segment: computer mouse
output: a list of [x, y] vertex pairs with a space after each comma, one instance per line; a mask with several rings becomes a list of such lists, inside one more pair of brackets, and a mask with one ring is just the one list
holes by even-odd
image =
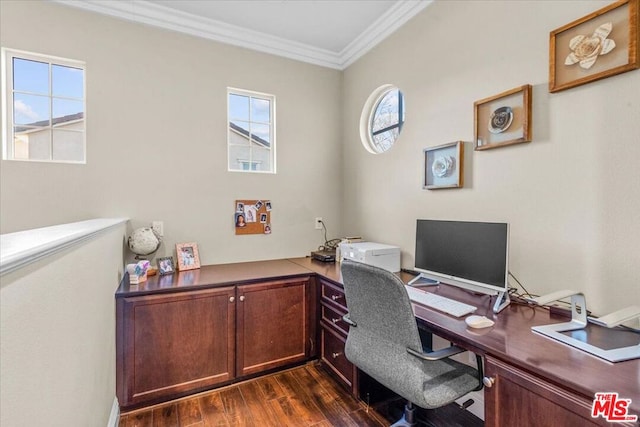
[[489, 319], [485, 316], [471, 315], [464, 319], [468, 326], [472, 328], [486, 328], [494, 325], [495, 322], [493, 320]]

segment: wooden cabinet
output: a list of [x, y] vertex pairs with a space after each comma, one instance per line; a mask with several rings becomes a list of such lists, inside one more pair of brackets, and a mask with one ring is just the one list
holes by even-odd
[[342, 320], [342, 316], [347, 313], [346, 302], [343, 287], [335, 283], [319, 279], [320, 286], [321, 338], [321, 344], [320, 356], [324, 366], [334, 375], [336, 379], [355, 395], [358, 395], [357, 384], [357, 369], [352, 363], [348, 361], [344, 353], [345, 342], [348, 332], [348, 325]]
[[189, 392], [208, 388], [234, 379], [235, 341], [235, 287], [224, 287], [213, 289], [181, 293], [124, 298], [117, 300], [118, 320], [118, 398], [121, 405], [125, 407], [175, 396]]
[[305, 360], [312, 346], [309, 333], [309, 317], [310, 309], [307, 305], [308, 280], [292, 279], [238, 287], [237, 324], [237, 376], [244, 376]]
[[[602, 418], [595, 419], [591, 417], [592, 399], [577, 395], [556, 385], [547, 382], [536, 376], [491, 357], [485, 357], [485, 378], [492, 382], [485, 390], [485, 427], [554, 427], [558, 426], [569, 427], [605, 426], [611, 425]], [[577, 369], [576, 375], [581, 375]]]
[[171, 399], [213, 387], [265, 371], [306, 360], [315, 354], [315, 336], [316, 326], [315, 293], [308, 276], [270, 281], [253, 284], [116, 298], [117, 320], [116, 344], [117, 350], [117, 394], [120, 405], [126, 409]]

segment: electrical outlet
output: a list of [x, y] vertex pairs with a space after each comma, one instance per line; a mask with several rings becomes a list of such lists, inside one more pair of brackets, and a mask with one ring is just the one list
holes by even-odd
[[322, 230], [323, 228], [323, 221], [322, 217], [316, 217], [315, 220], [315, 229], [318, 230]]
[[163, 226], [163, 222], [161, 221], [153, 221], [152, 224], [152, 228], [159, 236], [163, 236], [164, 234]]

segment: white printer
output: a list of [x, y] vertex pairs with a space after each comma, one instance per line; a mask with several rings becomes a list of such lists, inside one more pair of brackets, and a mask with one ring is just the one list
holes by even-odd
[[340, 243], [340, 251], [342, 258], [380, 267], [391, 272], [396, 272], [400, 271], [400, 248], [395, 246], [371, 242], [359, 242], [355, 243]]

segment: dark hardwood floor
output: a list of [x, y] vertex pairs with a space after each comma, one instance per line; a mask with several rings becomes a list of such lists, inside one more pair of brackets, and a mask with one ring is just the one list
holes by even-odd
[[[403, 402], [399, 399], [387, 401], [372, 408], [355, 399], [329, 377], [318, 363], [310, 363], [300, 367], [247, 381], [168, 403], [123, 414], [119, 423], [119, 427], [175, 427], [179, 426], [210, 427], [252, 426], [257, 427], [296, 427], [301, 426], [314, 427], [349, 426], [358, 427], [378, 427], [387, 426], [399, 418], [402, 412]], [[419, 411], [420, 427], [448, 426], [479, 427], [483, 425], [482, 421], [467, 412], [459, 410], [455, 405], [432, 411]]]

